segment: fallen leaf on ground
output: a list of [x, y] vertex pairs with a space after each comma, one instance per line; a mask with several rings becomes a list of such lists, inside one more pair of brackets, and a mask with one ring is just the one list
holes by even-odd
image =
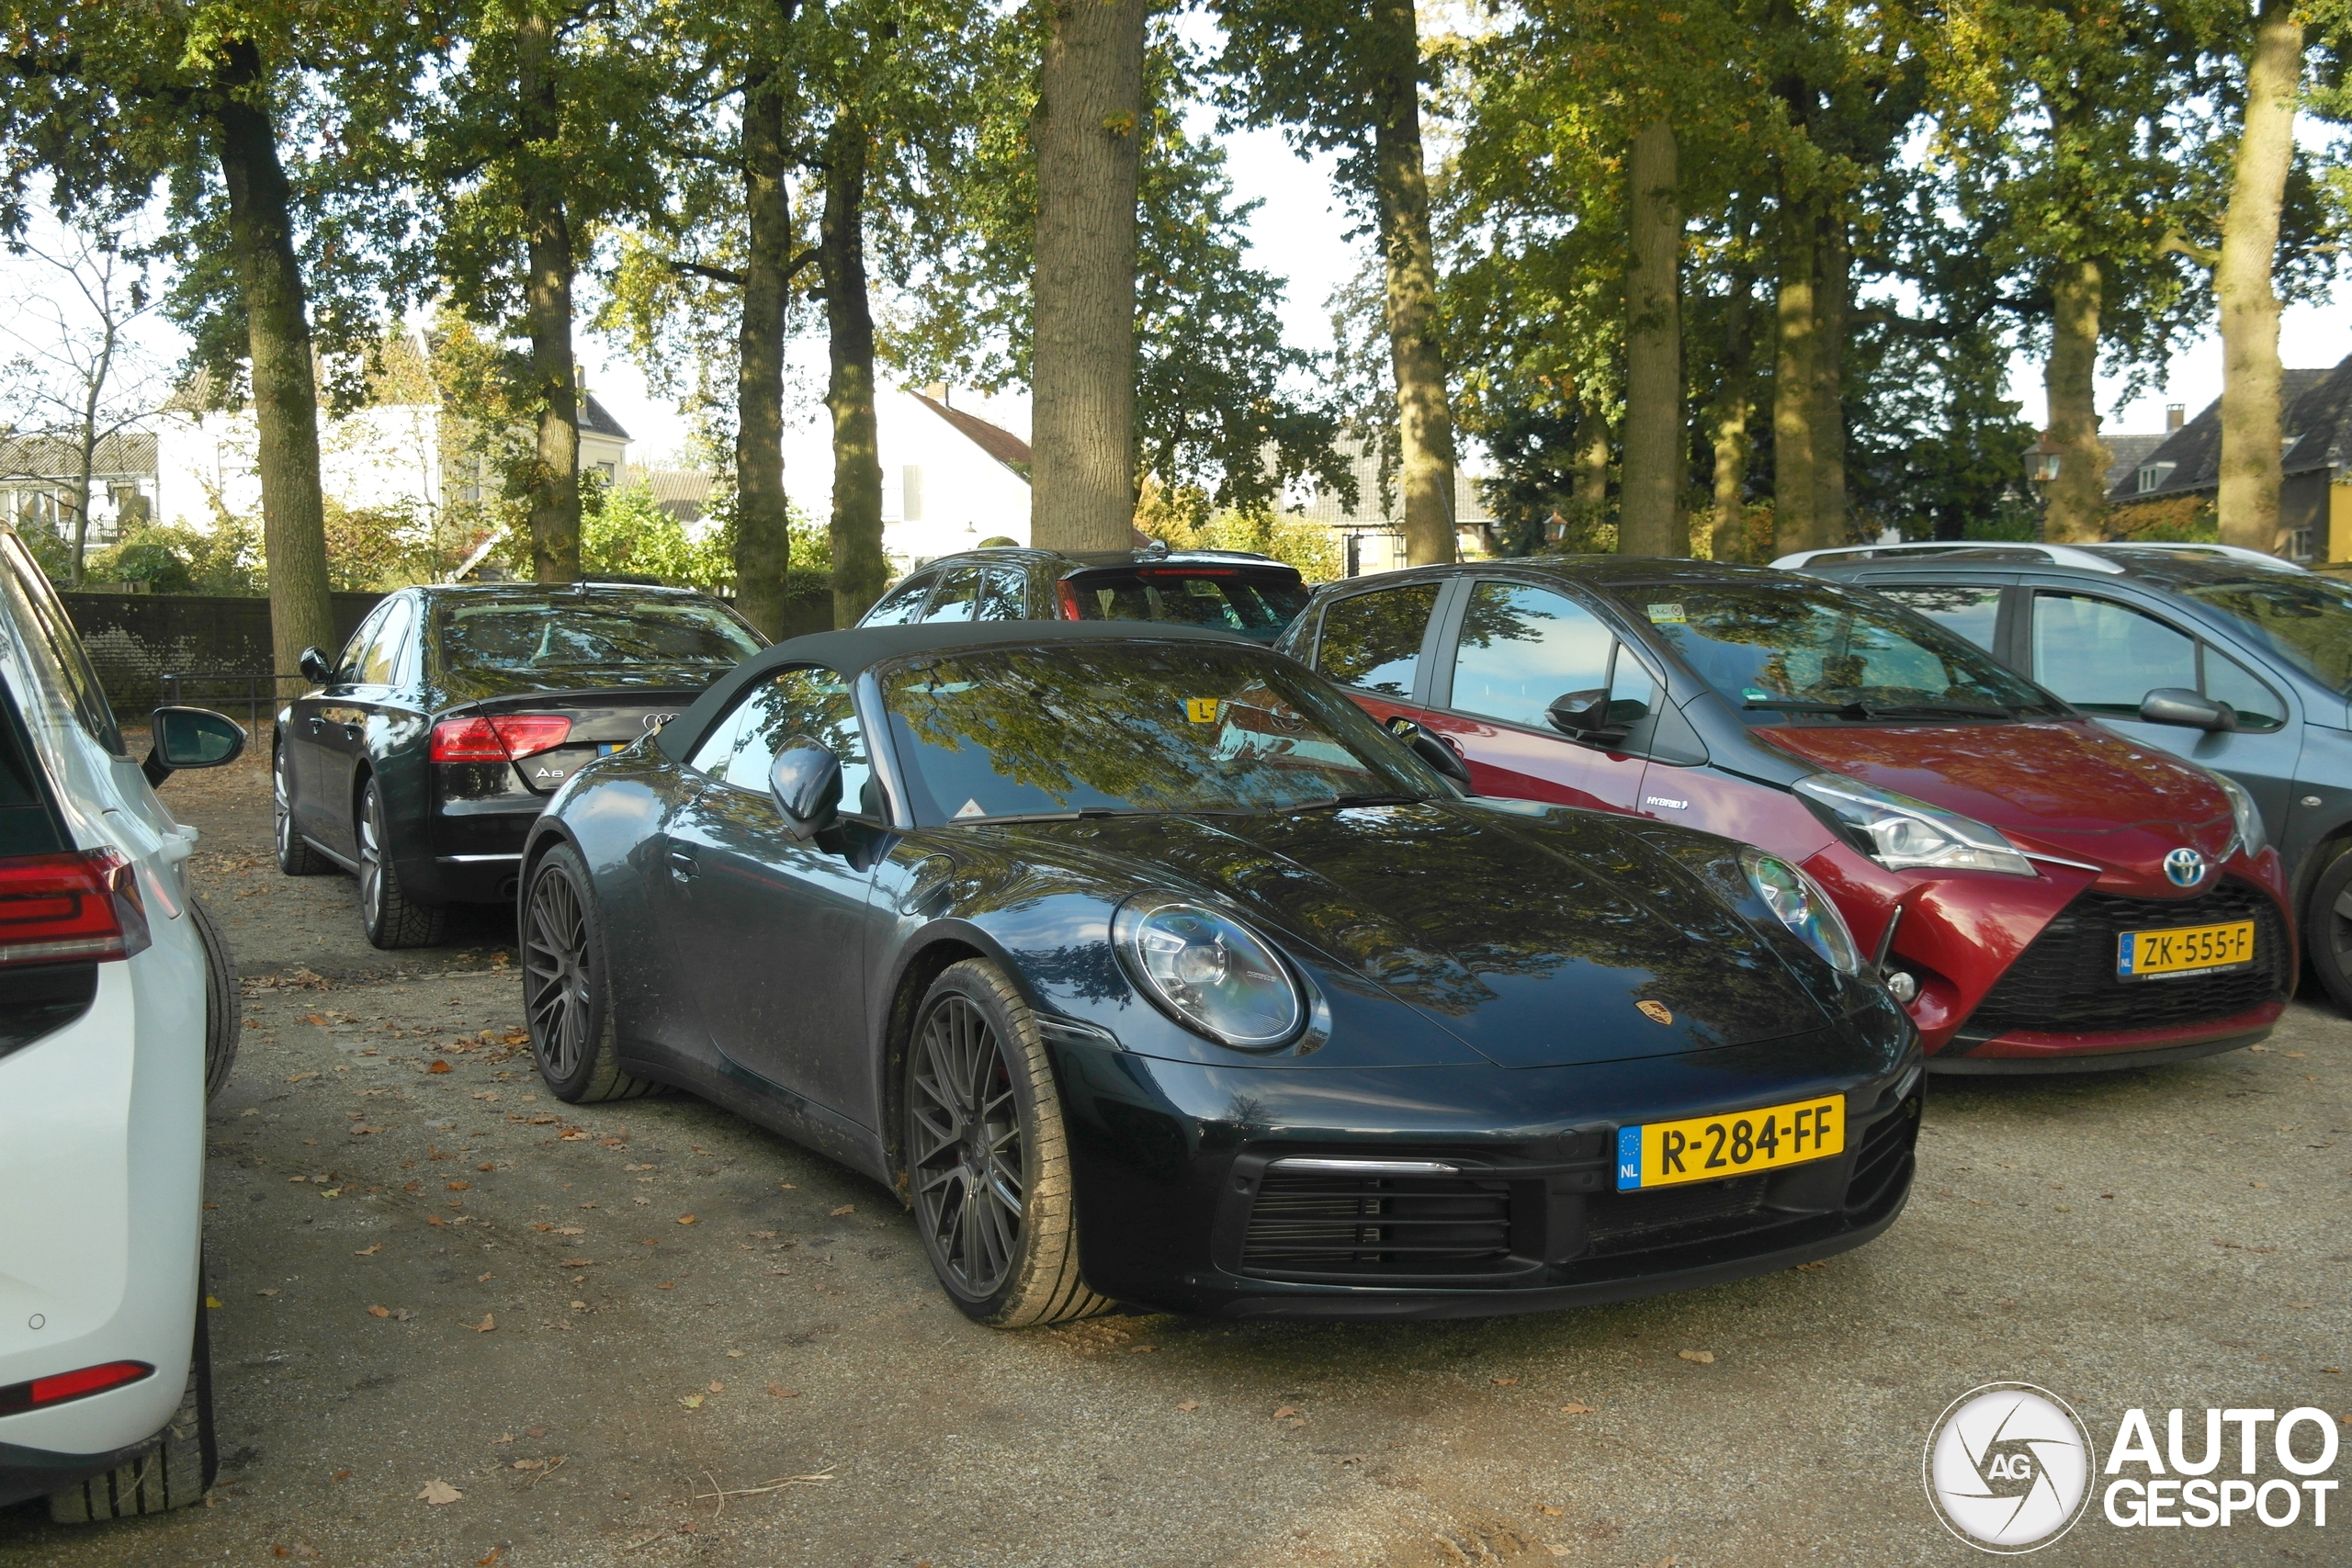
[[545, 1426], [535, 1426], [526, 1428], [525, 1436], [534, 1438], [544, 1437], [549, 1429]]
[[786, 1389], [772, 1383], [767, 1386], [767, 1392], [774, 1396], [783, 1398], [791, 1398], [799, 1397], [799, 1391]]
[[273, 1297], [280, 1293], [278, 1288], [265, 1288], [257, 1291], [256, 1294], [265, 1297]]
[[555, 1227], [555, 1234], [570, 1236], [584, 1235], [584, 1227], [575, 1226]]
[[1562, 1414], [1579, 1415], [1594, 1413], [1596, 1408], [1581, 1402], [1572, 1402], [1560, 1407]]
[[1298, 1413], [1295, 1407], [1286, 1404], [1278, 1407], [1272, 1414], [1274, 1419], [1282, 1419], [1295, 1416]]
[[444, 1225], [445, 1222], [441, 1216], [436, 1214], [427, 1214], [425, 1223], [430, 1225], [438, 1227]]
[[1547, 1517], [1561, 1517], [1566, 1510], [1558, 1506], [1548, 1505], [1537, 1505], [1537, 1512]]
[[380, 1305], [371, 1305], [367, 1309], [368, 1314], [380, 1319], [390, 1317], [390, 1310]]
[[445, 1185], [446, 1190], [456, 1191], [469, 1190], [470, 1186], [469, 1182], [461, 1179], [447, 1181]]
[[495, 1168], [493, 1162], [482, 1162], [477, 1166], [477, 1171], [486, 1173], [493, 1171]]
[[1201, 1402], [1195, 1401], [1183, 1401], [1177, 1404], [1176, 1408], [1181, 1411], [1187, 1412], [1196, 1410], [1201, 1407]]
[[476, 1568], [492, 1568], [503, 1552], [503, 1547], [493, 1547], [487, 1556], [475, 1560]]
[[351, 1470], [344, 1469], [333, 1472], [330, 1477], [331, 1482], [339, 1483], [348, 1479], [352, 1473]]
[[830, 1211], [831, 1217], [840, 1217], [855, 1213], [855, 1204], [844, 1204]]
[[537, 1470], [545, 1468], [546, 1461], [535, 1459], [522, 1459], [511, 1462], [511, 1468], [525, 1471]]
[[285, 1081], [290, 1084], [302, 1082], [308, 1079], [318, 1077], [319, 1074], [315, 1071], [304, 1070], [288, 1076]]
[[1715, 1359], [1714, 1355], [1712, 1351], [1685, 1349], [1677, 1352], [1679, 1359], [1697, 1364], [1712, 1364]]
[[683, 1225], [691, 1225], [697, 1223], [697, 1217], [692, 1213], [678, 1215], [676, 1223]]
[[513, 1433], [503, 1433], [490, 1440], [492, 1445], [510, 1444], [515, 1440]]
[[689, 1409], [697, 1409], [703, 1404], [706, 1395], [698, 1393], [691, 1395], [682, 1397], [679, 1402], [684, 1406]]
[[494, 1277], [492, 1273], [486, 1272], [478, 1276], [477, 1282], [488, 1282]]
[[674, 1290], [674, 1281], [663, 1281], [656, 1284], [655, 1289], [664, 1291]]
[[789, 1182], [780, 1182], [778, 1186], [781, 1190], [797, 1190], [797, 1185]]
[[532, 1222], [532, 1227], [536, 1232], [546, 1233], [554, 1228], [551, 1223], [546, 1222]]
[[428, 1074], [447, 1074], [453, 1070], [450, 1065], [445, 1060], [435, 1059], [428, 1065], [425, 1070]]
[[715, 1394], [722, 1393], [724, 1385], [720, 1382], [713, 1381], [707, 1386], [709, 1393]]
[[557, 1267], [570, 1269], [594, 1266], [596, 1260], [582, 1258], [560, 1259]]
[[494, 1331], [496, 1327], [493, 1315], [487, 1313], [481, 1322], [474, 1326], [477, 1333], [483, 1333]]
[[459, 1500], [463, 1495], [462, 1492], [442, 1480], [437, 1478], [428, 1482], [417, 1495], [417, 1499], [434, 1506], [442, 1506]]

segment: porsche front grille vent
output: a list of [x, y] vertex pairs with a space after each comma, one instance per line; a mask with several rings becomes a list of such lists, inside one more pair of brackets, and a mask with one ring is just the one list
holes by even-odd
[[1753, 1228], [1768, 1179], [1760, 1175], [1641, 1192], [1603, 1192], [1587, 1200], [1587, 1258], [1596, 1258], [1678, 1245]]
[[[2276, 905], [2264, 891], [2245, 882], [2227, 877], [2200, 897], [2178, 900], [2135, 899], [2087, 892], [2064, 908], [2008, 969], [1962, 1026], [1956, 1045], [1986, 1041], [2012, 1032], [2088, 1032], [2184, 1027], [2227, 1018], [2286, 996], [2294, 959]], [[2256, 920], [2256, 962], [2245, 969], [2218, 974], [2121, 982], [2115, 974], [2118, 936], [2124, 931], [2211, 924], [2246, 919]]]
[[1271, 1172], [1262, 1179], [1248, 1224], [1242, 1256], [1243, 1269], [1254, 1275], [1296, 1280], [1364, 1282], [1412, 1277], [1457, 1277], [1509, 1272], [1521, 1266], [1510, 1260], [1511, 1189], [1506, 1182], [1456, 1178], [1374, 1178]]

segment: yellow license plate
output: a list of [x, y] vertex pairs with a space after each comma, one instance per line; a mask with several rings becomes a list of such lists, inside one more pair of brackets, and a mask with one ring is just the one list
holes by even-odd
[[2198, 974], [2245, 965], [2254, 960], [2256, 925], [2251, 919], [2205, 926], [2123, 932], [2118, 938], [2117, 976], [2125, 980]]
[[1845, 1100], [1842, 1094], [1732, 1113], [1620, 1128], [1615, 1187], [1627, 1190], [1722, 1179], [1786, 1167], [1838, 1155], [1845, 1145]]

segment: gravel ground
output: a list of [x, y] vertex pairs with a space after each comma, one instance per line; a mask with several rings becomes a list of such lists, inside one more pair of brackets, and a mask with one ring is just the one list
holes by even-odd
[[[1826, 1263], [1703, 1292], [1606, 1309], [1442, 1325], [1222, 1325], [1168, 1316], [1121, 1316], [1012, 1336], [970, 1326], [935, 1289], [903, 1211], [874, 1184], [685, 1096], [572, 1112], [532, 1076], [503, 915], [470, 919], [445, 950], [390, 955], [365, 947], [345, 878], [281, 879], [267, 857], [266, 773], [257, 765], [173, 780], [165, 797], [207, 832], [196, 866], [247, 974], [246, 1041], [236, 1077], [212, 1112], [208, 1215], [224, 1475], [209, 1508], [100, 1528], [52, 1528], [35, 1506], [0, 1512], [0, 1562], [148, 1565], [290, 1559], [349, 1564], [1317, 1564], [1449, 1568], [1497, 1561], [1613, 1565], [1975, 1562], [1933, 1518], [1920, 1491], [1920, 1447], [1937, 1413], [1975, 1384], [2022, 1379], [2069, 1400], [2105, 1449], [2125, 1407], [2212, 1406], [2321, 1406], [2351, 1422], [2352, 1022], [2301, 1003], [2265, 1048], [2165, 1069], [2033, 1083], [1935, 1087], [1912, 1208], [1880, 1242]], [[2351, 1499], [2329, 1528], [2120, 1530], [2093, 1514], [2039, 1561], [2087, 1563], [2350, 1562]]]

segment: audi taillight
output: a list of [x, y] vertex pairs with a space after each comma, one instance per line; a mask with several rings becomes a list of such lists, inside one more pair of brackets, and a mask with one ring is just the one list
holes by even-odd
[[517, 715], [471, 717], [446, 720], [434, 727], [428, 755], [434, 762], [502, 762], [516, 761], [561, 746], [568, 740], [571, 719], [561, 715]]
[[9, 1416], [52, 1405], [136, 1382], [153, 1375], [155, 1369], [145, 1362], [124, 1360], [96, 1365], [11, 1385], [0, 1386], [0, 1416]]
[[132, 866], [118, 851], [105, 848], [82, 852], [0, 858], [0, 966], [123, 959], [144, 950], [151, 942], [149, 927]]
[[1075, 589], [1070, 582], [1064, 581], [1056, 583], [1059, 604], [1060, 618], [1076, 622], [1083, 618]]

